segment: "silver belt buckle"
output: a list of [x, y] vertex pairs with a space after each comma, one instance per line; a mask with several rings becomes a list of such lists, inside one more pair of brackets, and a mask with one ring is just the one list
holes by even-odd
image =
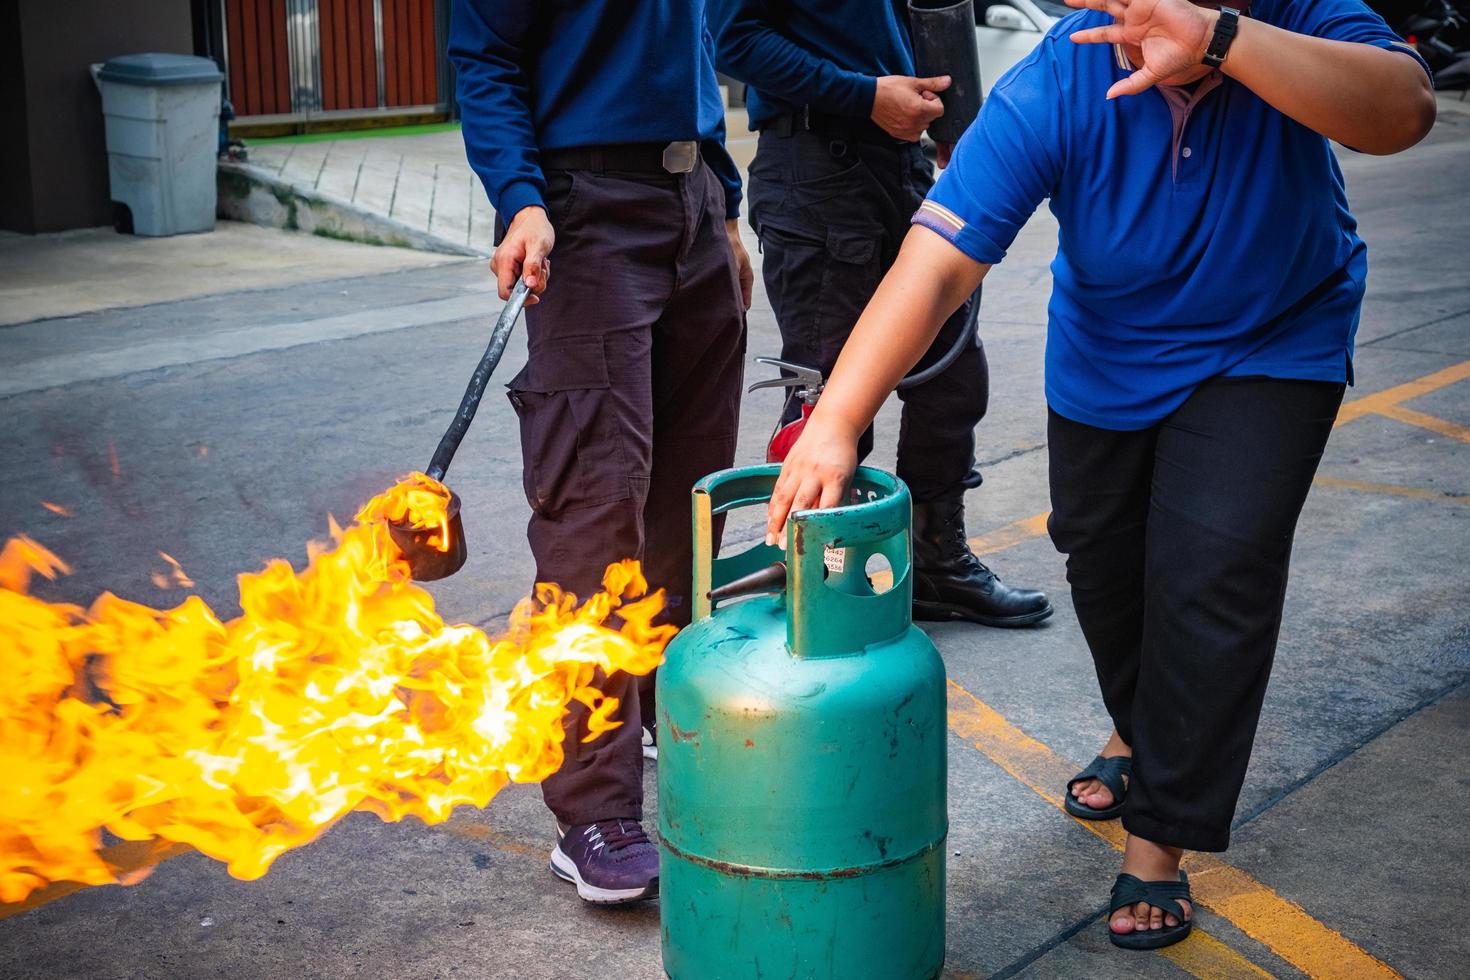
[[698, 155], [698, 142], [690, 140], [670, 142], [663, 150], [662, 159], [663, 170], [671, 174], [685, 174], [693, 171]]

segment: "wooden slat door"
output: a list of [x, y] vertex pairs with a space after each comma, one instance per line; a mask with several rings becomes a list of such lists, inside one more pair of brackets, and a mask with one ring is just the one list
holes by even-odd
[[434, 0], [382, 0], [385, 76], [385, 105], [390, 106], [434, 105], [439, 102], [434, 14]]
[[286, 32], [286, 0], [226, 0], [226, 30], [228, 41], [229, 87], [231, 100], [237, 115], [244, 116], [289, 113], [292, 109], [291, 103]]
[[328, 110], [374, 108], [378, 106], [376, 50], [375, 42], [373, 0], [319, 0], [319, 24], [321, 44], [322, 108]]

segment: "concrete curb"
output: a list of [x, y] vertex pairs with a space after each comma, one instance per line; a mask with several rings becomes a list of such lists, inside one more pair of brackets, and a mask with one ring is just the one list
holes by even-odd
[[326, 237], [377, 245], [387, 245], [453, 255], [487, 257], [487, 252], [441, 238], [307, 185], [291, 181], [262, 168], [245, 163], [222, 161], [218, 164], [218, 217], [271, 227], [302, 231]]

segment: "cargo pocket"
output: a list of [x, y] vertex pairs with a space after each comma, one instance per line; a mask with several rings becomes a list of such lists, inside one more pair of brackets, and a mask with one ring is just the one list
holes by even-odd
[[821, 310], [822, 360], [828, 364], [834, 363], [842, 347], [881, 279], [877, 247], [882, 235], [881, 231], [865, 234], [845, 229], [828, 229], [824, 244], [824, 260], [818, 298]]
[[543, 518], [554, 519], [567, 509], [616, 501], [630, 496], [616, 402], [611, 398], [604, 339], [600, 334], [564, 339], [537, 347], [524, 369], [507, 384], [509, 399], [520, 420], [524, 493], [532, 509]]
[[825, 235], [784, 220], [773, 220], [762, 213], [758, 219], [757, 231], [763, 254], [762, 273], [769, 298], [779, 326], [786, 357], [797, 361], [806, 360], [815, 363], [820, 349], [819, 324], [821, 309], [817, 288], [823, 277], [826, 254]]

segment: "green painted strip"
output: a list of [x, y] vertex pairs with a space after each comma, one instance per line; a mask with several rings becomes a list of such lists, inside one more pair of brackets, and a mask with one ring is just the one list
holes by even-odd
[[459, 122], [446, 122], [392, 127], [358, 129], [335, 132], [314, 133], [277, 137], [246, 139], [247, 146], [255, 146], [275, 144], [307, 143], [370, 138], [425, 135], [460, 130]]

